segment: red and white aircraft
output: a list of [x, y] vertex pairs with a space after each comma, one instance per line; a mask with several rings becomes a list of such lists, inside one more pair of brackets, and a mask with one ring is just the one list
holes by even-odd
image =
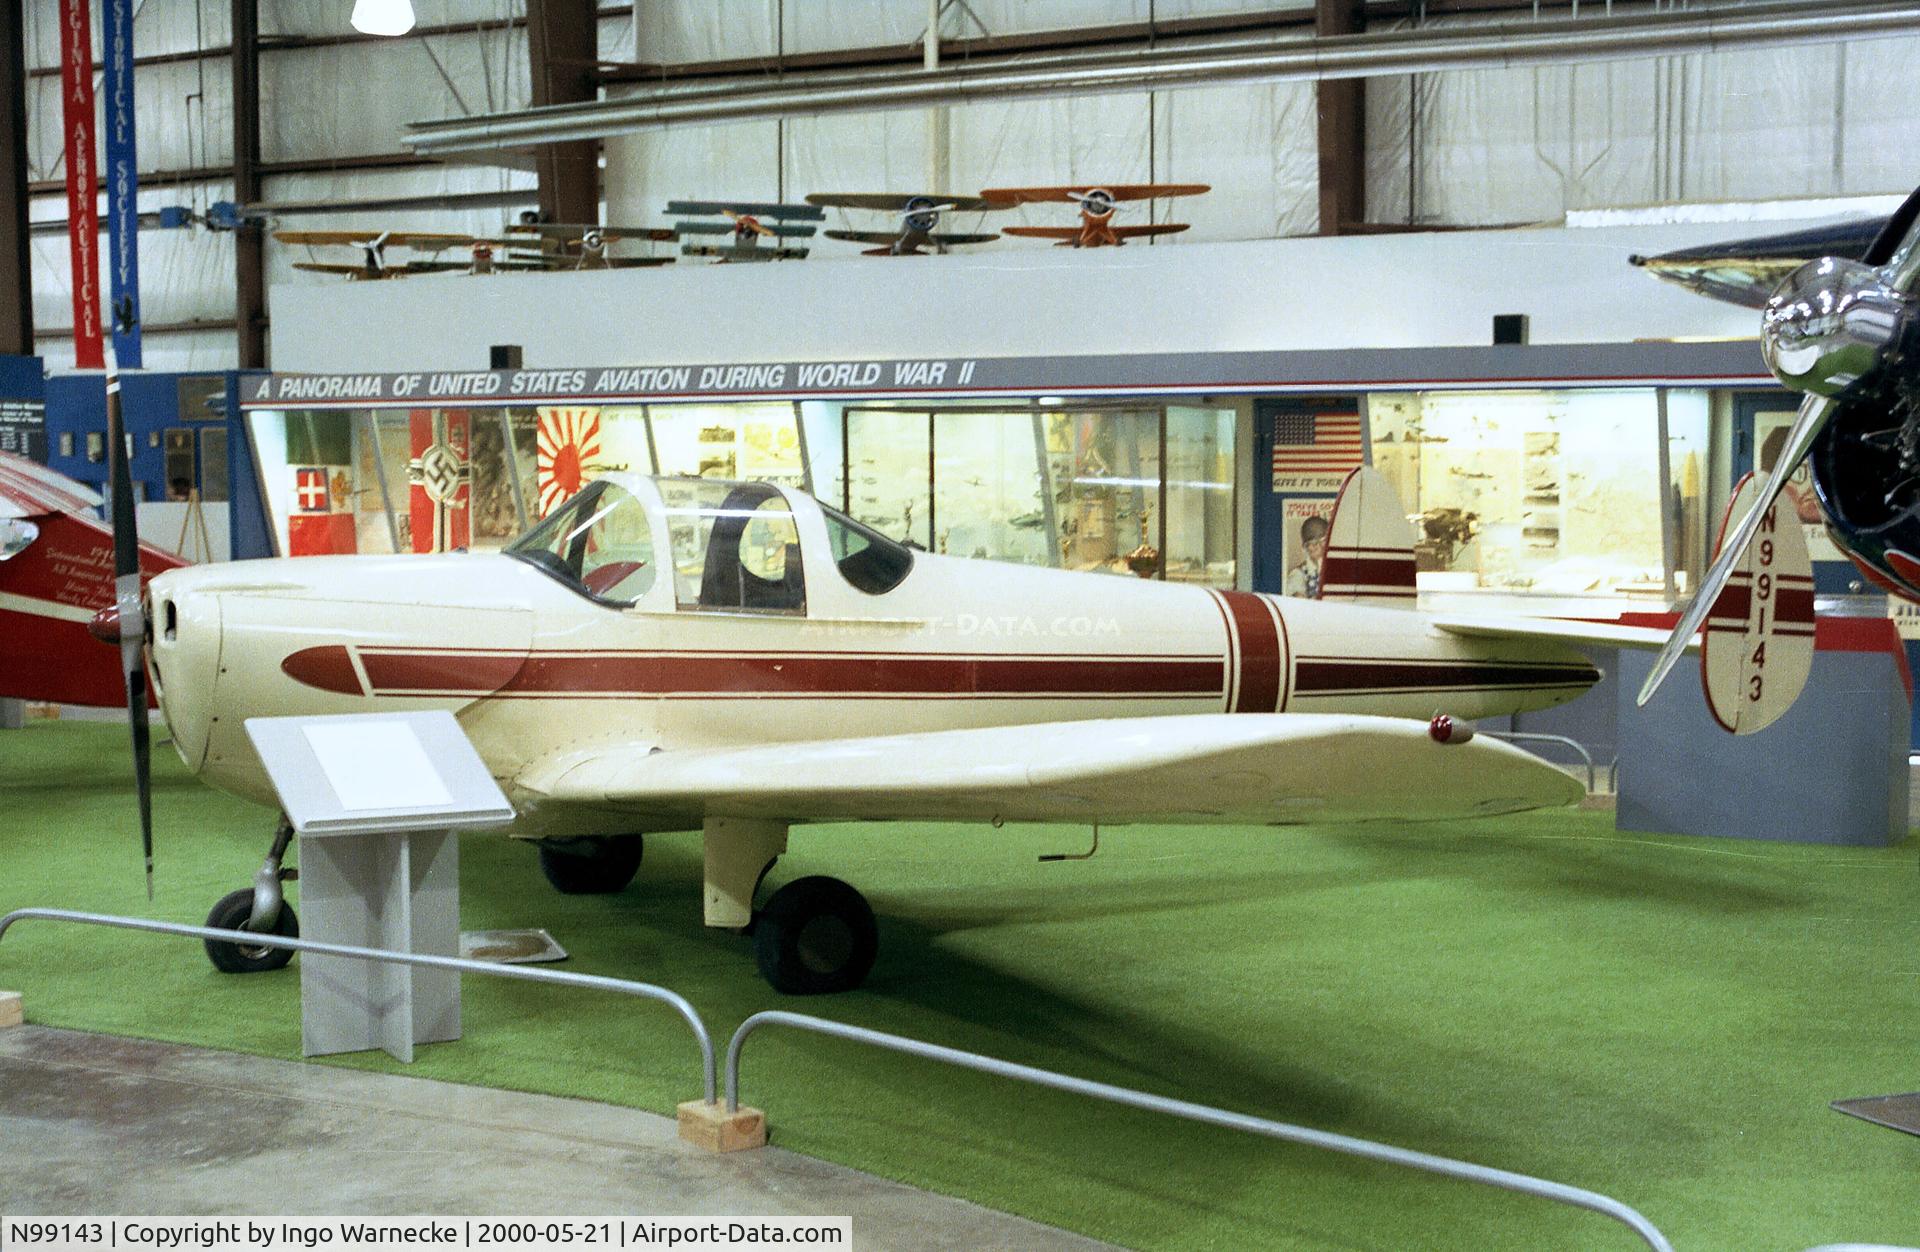
[[[0, 452], [0, 697], [68, 704], [110, 707], [124, 705], [126, 694], [118, 663], [89, 636], [89, 622], [114, 603], [112, 532], [94, 515], [103, 498], [86, 486], [23, 457]], [[179, 557], [151, 545], [140, 545], [139, 568], [145, 578], [185, 564]]]
[[[512, 834], [538, 840], [546, 875], [563, 891], [619, 891], [636, 872], [644, 833], [702, 829], [707, 924], [752, 930], [760, 970], [783, 992], [833, 991], [860, 984], [878, 950], [873, 913], [852, 886], [819, 876], [788, 883], [755, 909], [758, 886], [798, 823], [919, 818], [1000, 821], [1294, 824], [1343, 820], [1469, 818], [1576, 801], [1583, 789], [1563, 772], [1494, 738], [1473, 737], [1469, 719], [1555, 706], [1587, 690], [1600, 676], [1574, 643], [1657, 645], [1664, 632], [1605, 624], [1483, 621], [1415, 613], [1412, 531], [1384, 479], [1358, 470], [1337, 507], [1322, 584], [1339, 599], [1306, 600], [953, 558], [910, 550], [805, 495], [762, 483], [608, 475], [588, 485], [500, 555], [306, 558], [177, 569], [152, 583], [150, 674], [181, 758], [212, 785], [272, 806], [276, 799], [243, 728], [247, 717], [422, 709], [452, 710], [520, 813]], [[236, 895], [222, 926], [285, 926]], [[286, 956], [253, 949], [261, 968]]]

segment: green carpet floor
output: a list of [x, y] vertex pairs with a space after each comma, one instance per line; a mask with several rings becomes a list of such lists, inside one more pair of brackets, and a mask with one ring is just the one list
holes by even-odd
[[[1920, 1089], [1920, 879], [1913, 842], [1883, 850], [1617, 835], [1608, 813], [1556, 813], [1409, 828], [1108, 829], [1092, 862], [1037, 865], [1036, 854], [1083, 847], [1080, 830], [919, 825], [803, 828], [773, 880], [829, 871], [863, 888], [881, 917], [883, 955], [866, 989], [830, 1000], [785, 1001], [759, 981], [745, 941], [698, 925], [698, 838], [651, 839], [639, 881], [619, 897], [563, 898], [546, 887], [530, 848], [480, 836], [463, 842], [463, 923], [469, 928], [547, 926], [574, 955], [563, 968], [666, 983], [692, 999], [722, 1042], [745, 1015], [788, 1007], [1092, 1078], [1552, 1178], [1625, 1200], [1687, 1249], [1802, 1249], [1825, 1242], [1920, 1242], [1920, 1140], [1830, 1112], [1829, 1099]], [[768, 1031], [747, 1047], [742, 1086], [780, 1145], [1139, 1248], [1630, 1249], [1639, 1241], [1608, 1219], [1531, 1199], [1137, 1113], [816, 1037]], [[0, 735], [0, 910], [44, 904], [198, 922], [217, 896], [247, 883], [270, 834], [271, 815], [203, 788], [164, 746], [157, 753], [158, 900], [142, 894], [122, 726], [43, 723]], [[24, 991], [32, 1022], [297, 1058], [298, 975], [220, 976], [189, 941], [27, 921], [0, 944], [0, 987]], [[467, 979], [463, 1042], [423, 1049], [414, 1075], [600, 1099], [665, 1113], [699, 1092], [697, 1057], [682, 1022], [662, 1006], [501, 980]], [[399, 1071], [382, 1055], [326, 1062]]]

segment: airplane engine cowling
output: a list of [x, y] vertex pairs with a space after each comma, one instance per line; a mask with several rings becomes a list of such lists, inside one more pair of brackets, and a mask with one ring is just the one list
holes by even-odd
[[1916, 449], [1903, 451], [1902, 440], [1920, 439], [1920, 428], [1909, 430], [1913, 418], [1909, 402], [1897, 394], [1878, 392], [1844, 402], [1815, 441], [1808, 460], [1815, 492], [1835, 543], [1909, 599], [1920, 597], [1920, 476], [1916, 476]]

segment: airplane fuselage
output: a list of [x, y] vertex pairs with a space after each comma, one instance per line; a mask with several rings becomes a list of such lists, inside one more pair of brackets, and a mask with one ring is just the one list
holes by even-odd
[[642, 743], [666, 750], [1186, 713], [1361, 713], [1426, 720], [1441, 712], [1469, 720], [1553, 706], [1578, 696], [1600, 677], [1584, 655], [1557, 641], [1469, 639], [1438, 631], [1414, 611], [1305, 600], [917, 553], [905, 579], [880, 596], [861, 593], [836, 569], [817, 505], [793, 496], [806, 584], [804, 612], [718, 611], [678, 606], [667, 578], [629, 607], [610, 607], [518, 556], [473, 554], [252, 561], [177, 571], [154, 581], [152, 666], [161, 706], [182, 759], [210, 784], [267, 805], [277, 803], [243, 728], [248, 717], [428, 709], [452, 710], [523, 816], [513, 834], [626, 833], [610, 815], [543, 807], [516, 781], [552, 758], [606, 744]]

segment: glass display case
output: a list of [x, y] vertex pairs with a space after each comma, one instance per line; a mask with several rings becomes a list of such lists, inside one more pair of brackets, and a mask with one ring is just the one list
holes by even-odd
[[[1709, 393], [1696, 389], [1613, 389], [1375, 393], [1366, 397], [1374, 464], [1395, 484], [1415, 526], [1419, 584], [1423, 592], [1478, 589], [1575, 597], [1615, 593], [1663, 598], [1697, 580], [1710, 542], [1707, 508]], [[1667, 430], [1667, 456], [1661, 456], [1659, 430]]]

